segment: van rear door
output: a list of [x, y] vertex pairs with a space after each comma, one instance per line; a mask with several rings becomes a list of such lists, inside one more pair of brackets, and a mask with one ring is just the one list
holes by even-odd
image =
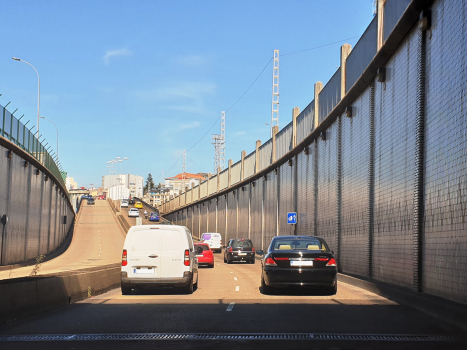
[[183, 277], [184, 272], [189, 270], [190, 267], [184, 265], [184, 258], [185, 250], [189, 248], [185, 232], [183, 233], [176, 229], [170, 230], [159, 230], [161, 233], [161, 256], [163, 269], [161, 271], [161, 278], [176, 278]]
[[133, 232], [129, 245], [126, 247], [127, 251], [128, 267], [128, 277], [133, 278], [161, 278], [161, 234], [159, 229], [146, 229], [144, 230], [137, 230]]

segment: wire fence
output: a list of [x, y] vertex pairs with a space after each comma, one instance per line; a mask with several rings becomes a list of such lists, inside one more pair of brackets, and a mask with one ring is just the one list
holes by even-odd
[[0, 104], [0, 135], [8, 140], [12, 142], [23, 150], [27, 152], [51, 172], [64, 188], [65, 186], [65, 182], [66, 174], [63, 170], [57, 158], [51, 151], [51, 146], [47, 147], [49, 143], [43, 144], [44, 140], [40, 141], [41, 135], [34, 134], [33, 130], [34, 126], [30, 129], [26, 125], [30, 122], [23, 123], [21, 120], [23, 116], [18, 119], [13, 115], [17, 112], [17, 108], [14, 112], [10, 112], [7, 108], [10, 103], [8, 103], [4, 106]]

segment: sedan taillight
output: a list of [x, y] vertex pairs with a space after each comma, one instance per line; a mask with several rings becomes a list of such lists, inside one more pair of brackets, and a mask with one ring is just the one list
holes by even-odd
[[275, 261], [272, 257], [268, 257], [268, 259], [267, 257], [264, 263], [265, 266], [277, 266], [276, 262]]
[[127, 250], [123, 250], [122, 257], [122, 266], [127, 266]]
[[336, 262], [335, 258], [332, 258], [328, 260], [330, 261], [325, 265], [327, 266], [331, 266], [335, 267], [337, 265]]
[[256, 248], [252, 247], [252, 252], [255, 253], [255, 249]]

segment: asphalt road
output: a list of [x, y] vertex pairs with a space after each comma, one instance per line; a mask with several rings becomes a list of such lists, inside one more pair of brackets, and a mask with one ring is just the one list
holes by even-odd
[[[117, 334], [124, 336], [136, 333], [151, 337], [153, 333], [208, 334], [258, 333], [263, 334], [293, 333], [312, 334], [332, 333], [336, 335], [363, 334], [406, 335], [462, 335], [460, 330], [413, 309], [404, 307], [377, 295], [347, 284], [339, 283], [337, 295], [326, 295], [318, 290], [296, 290], [282, 291], [274, 295], [263, 295], [260, 291], [260, 280], [261, 266], [259, 262], [253, 265], [244, 263], [223, 264], [223, 254], [215, 254], [216, 264], [214, 269], [200, 268], [199, 288], [193, 295], [185, 295], [176, 289], [138, 290], [127, 296], [122, 296], [118, 289], [57, 310], [0, 327], [0, 337], [11, 335], [66, 334], [70, 336], [88, 334]], [[247, 349], [290, 349], [294, 348], [323, 349], [443, 349], [464, 349], [466, 345], [455, 342], [374, 340], [369, 341], [355, 340], [315, 340], [309, 338], [304, 340], [286, 339], [279, 340], [223, 339], [144, 340], [16, 341], [0, 341], [0, 349], [211, 349], [218, 348], [236, 349], [240, 347]]]

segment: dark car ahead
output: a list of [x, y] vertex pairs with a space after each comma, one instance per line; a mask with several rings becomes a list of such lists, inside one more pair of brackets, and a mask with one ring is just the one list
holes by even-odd
[[151, 213], [149, 217], [149, 221], [153, 221], [158, 222], [160, 221], [160, 218], [159, 213], [158, 213], [152, 212], [154, 213]]
[[255, 249], [251, 240], [249, 239], [244, 239], [238, 238], [240, 239], [231, 239], [225, 248], [224, 253], [224, 262], [229, 264], [234, 261], [246, 261], [253, 264], [255, 263]]
[[[262, 266], [261, 287], [264, 294], [272, 293], [274, 287], [324, 287], [328, 293], [333, 294], [337, 293], [337, 265], [333, 254], [324, 239], [318, 237], [300, 236], [277, 236], [272, 239], [271, 243], [262, 260]], [[262, 254], [262, 250], [257, 253]]]
[[95, 201], [92, 197], [87, 199], [87, 204], [90, 205], [95, 205]]

